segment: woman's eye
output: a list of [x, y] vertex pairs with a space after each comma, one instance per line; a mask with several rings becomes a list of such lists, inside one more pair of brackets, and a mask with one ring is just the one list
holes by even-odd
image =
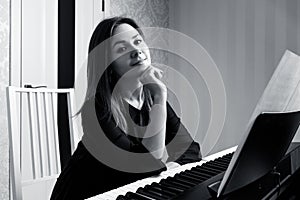
[[119, 53], [123, 53], [122, 52], [126, 51], [127, 48], [125, 47], [121, 47], [117, 49], [118, 54]]
[[143, 42], [142, 41], [141, 39], [137, 39], [136, 41], [135, 39], [135, 44], [139, 44]]

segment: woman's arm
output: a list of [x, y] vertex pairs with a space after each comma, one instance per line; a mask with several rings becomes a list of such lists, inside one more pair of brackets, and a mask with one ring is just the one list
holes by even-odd
[[168, 162], [174, 161], [180, 164], [184, 164], [194, 162], [201, 160], [201, 153], [199, 144], [193, 140], [193, 139], [190, 135], [187, 130], [181, 122], [179, 117], [176, 114], [167, 101], [167, 115], [166, 138], [166, 147], [169, 155]]
[[142, 140], [143, 145], [149, 150], [156, 159], [162, 159], [163, 157], [164, 152], [165, 148], [165, 138], [166, 124], [167, 114], [165, 101], [157, 102], [159, 101], [154, 100], [154, 104], [149, 112], [150, 123], [148, 124], [146, 129], [145, 134]]
[[167, 110], [166, 106], [167, 96], [167, 89], [163, 82], [160, 80], [162, 77], [162, 71], [150, 65], [141, 76], [140, 81], [148, 91], [149, 90], [153, 99], [153, 104], [149, 113], [150, 122], [147, 126], [144, 137], [143, 136], [142, 142], [152, 155], [157, 159], [162, 159], [164, 154], [165, 148], [166, 128]]

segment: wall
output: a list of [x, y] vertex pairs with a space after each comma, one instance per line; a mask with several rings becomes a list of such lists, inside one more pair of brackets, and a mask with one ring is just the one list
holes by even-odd
[[[47, 86], [49, 88], [57, 88], [58, 77], [57, 76], [58, 71], [57, 67], [58, 59], [58, 33], [58, 1], [36, 0], [21, 0], [21, 6], [22, 10], [21, 17], [22, 20], [21, 25], [21, 47], [22, 45], [21, 54], [21, 85], [30, 84], [34, 86], [41, 85]], [[16, 1], [12, 1], [12, 6], [16, 6]], [[39, 77], [35, 75], [39, 73]]]
[[168, 27], [169, 25], [169, 0], [111, 0], [110, 3], [110, 15], [113, 16], [124, 16], [132, 18], [137, 21], [138, 24], [143, 27], [157, 26], [162, 27]]
[[241, 137], [246, 124], [250, 116], [281, 58], [285, 50], [288, 49], [300, 55], [300, 0], [191, 0], [187, 3], [181, 0], [174, 0], [170, 2], [170, 27], [182, 32], [193, 38], [205, 48], [212, 57], [221, 73], [224, 81], [227, 97], [227, 114], [225, 124], [222, 135], [214, 149], [216, 151], [238, 143]]
[[9, 51], [10, 47], [9, 43], [10, 25], [10, 12], [9, 14], [10, 0], [1, 0], [0, 3], [0, 109], [0, 167], [0, 199], [4, 200], [9, 198], [9, 191], [8, 185], [9, 181], [8, 176], [9, 173], [8, 168], [9, 164], [8, 163], [8, 137], [7, 124], [6, 101], [6, 93], [5, 88], [9, 82]]

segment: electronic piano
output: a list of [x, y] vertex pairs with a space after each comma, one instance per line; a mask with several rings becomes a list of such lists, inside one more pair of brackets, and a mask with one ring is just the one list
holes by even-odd
[[[135, 182], [112, 190], [88, 199], [91, 200], [110, 200], [114, 199], [121, 200], [133, 199], [140, 200], [150, 200], [156, 199], [160, 200], [165, 199], [186, 199], [190, 200], [195, 199], [212, 199], [207, 186], [217, 180], [221, 180], [227, 168], [233, 154], [238, 146], [233, 147], [203, 158], [200, 162], [186, 164], [176, 168], [162, 172], [159, 176], [151, 177], [144, 179]], [[284, 158], [275, 166], [277, 170], [277, 174], [270, 173], [246, 187], [223, 198], [224, 199], [240, 199], [241, 195], [243, 195], [243, 199], [276, 199], [277, 196], [283, 193], [288, 186], [293, 180], [293, 175], [299, 174], [300, 168], [300, 143], [292, 143]]]

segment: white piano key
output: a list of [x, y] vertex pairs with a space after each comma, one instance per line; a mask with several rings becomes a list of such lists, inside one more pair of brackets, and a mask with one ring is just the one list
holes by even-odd
[[237, 146], [235, 146], [230, 148], [211, 155], [204, 157], [201, 161], [193, 163], [189, 163], [163, 172], [160, 175], [143, 179], [109, 191], [90, 198], [87, 200], [114, 200], [120, 195], [124, 195], [128, 192], [134, 192], [134, 194], [139, 187], [143, 187], [147, 185], [149, 185], [154, 182], [158, 182], [162, 179], [169, 177], [173, 177], [176, 174], [186, 170], [190, 170], [193, 167], [200, 166], [205, 163], [216, 159], [230, 153], [234, 152], [237, 148]]
[[201, 160], [209, 161], [214, 160], [215, 160], [215, 159], [227, 154], [234, 152], [237, 148], [237, 146], [232, 147], [230, 148], [217, 153], [207, 156]]
[[110, 194], [109, 192], [109, 196], [111, 196], [111, 199], [115, 199], [118, 198], [116, 197], [120, 195], [119, 191], [114, 190], [114, 192], [113, 190]]

